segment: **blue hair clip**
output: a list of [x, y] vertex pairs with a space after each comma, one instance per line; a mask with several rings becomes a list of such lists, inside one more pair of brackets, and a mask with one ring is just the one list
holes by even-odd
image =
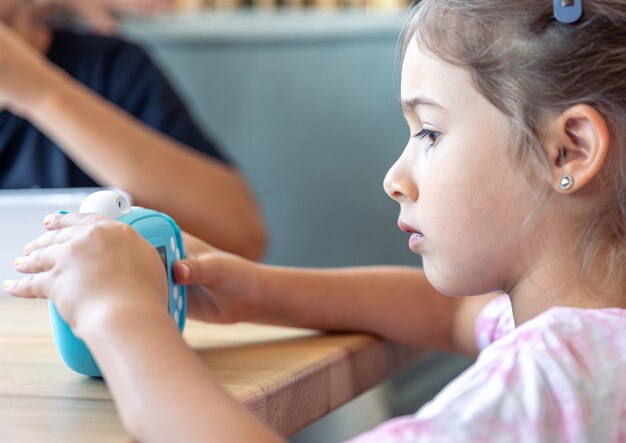
[[576, 22], [581, 19], [583, 13], [582, 0], [553, 0], [554, 8], [554, 16], [556, 19], [558, 21], [565, 24], [572, 24]]

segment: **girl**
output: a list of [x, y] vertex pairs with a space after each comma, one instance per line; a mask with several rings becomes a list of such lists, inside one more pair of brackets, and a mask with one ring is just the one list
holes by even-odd
[[[223, 323], [246, 321], [318, 328], [368, 331], [412, 345], [480, 354], [476, 363], [413, 416], [396, 419], [354, 440], [358, 442], [443, 441], [626, 441], [626, 299], [624, 295], [626, 262], [626, 4], [621, 0], [585, 0], [583, 19], [574, 25], [555, 21], [550, 0], [424, 0], [407, 27], [400, 100], [410, 129], [410, 141], [384, 181], [385, 191], [400, 204], [399, 228], [410, 233], [409, 248], [423, 257], [424, 270], [387, 267], [332, 270], [301, 270], [260, 265], [214, 249], [192, 237], [186, 237], [191, 257], [176, 264], [177, 281], [190, 285], [189, 314], [194, 318]], [[157, 253], [130, 228], [97, 215], [50, 215], [45, 222], [50, 231], [26, 247], [16, 269], [31, 275], [5, 284], [14, 296], [51, 298], [77, 334], [87, 342], [103, 370], [129, 432], [141, 441], [242, 441], [271, 442], [281, 440], [228, 397], [179, 336], [164, 308], [165, 282]], [[168, 365], [176, 365], [180, 377], [167, 383]], [[165, 363], [160, 359], [164, 352], [173, 357]], [[480, 296], [497, 290], [509, 294]], [[146, 334], [133, 334], [140, 327]]]

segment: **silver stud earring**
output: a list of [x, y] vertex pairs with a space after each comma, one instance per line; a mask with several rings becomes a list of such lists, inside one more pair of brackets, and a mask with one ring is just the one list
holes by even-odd
[[560, 177], [559, 185], [560, 189], [564, 191], [570, 190], [573, 186], [574, 182], [573, 178], [569, 175], [564, 175]]

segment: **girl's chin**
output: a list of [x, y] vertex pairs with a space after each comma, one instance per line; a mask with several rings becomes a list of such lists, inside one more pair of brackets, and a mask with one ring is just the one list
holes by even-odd
[[483, 293], [474, 291], [472, 286], [475, 282], [468, 278], [465, 278], [448, 269], [434, 265], [427, 257], [423, 257], [423, 267], [425, 275], [429, 283], [441, 294], [451, 297], [478, 295]]

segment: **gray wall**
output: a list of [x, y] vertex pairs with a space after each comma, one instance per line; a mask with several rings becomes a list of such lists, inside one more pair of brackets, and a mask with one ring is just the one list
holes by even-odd
[[126, 22], [123, 29], [127, 37], [143, 44], [170, 77], [193, 111], [199, 123], [218, 140], [244, 171], [257, 193], [271, 236], [266, 262], [305, 266], [328, 266], [385, 263], [418, 264], [420, 260], [407, 250], [407, 235], [399, 232], [396, 225], [398, 206], [383, 193], [382, 179], [401, 151], [409, 134], [398, 107], [399, 77], [397, 42], [404, 17], [392, 15], [283, 13], [215, 13], [208, 15], [168, 17], [156, 22]]

